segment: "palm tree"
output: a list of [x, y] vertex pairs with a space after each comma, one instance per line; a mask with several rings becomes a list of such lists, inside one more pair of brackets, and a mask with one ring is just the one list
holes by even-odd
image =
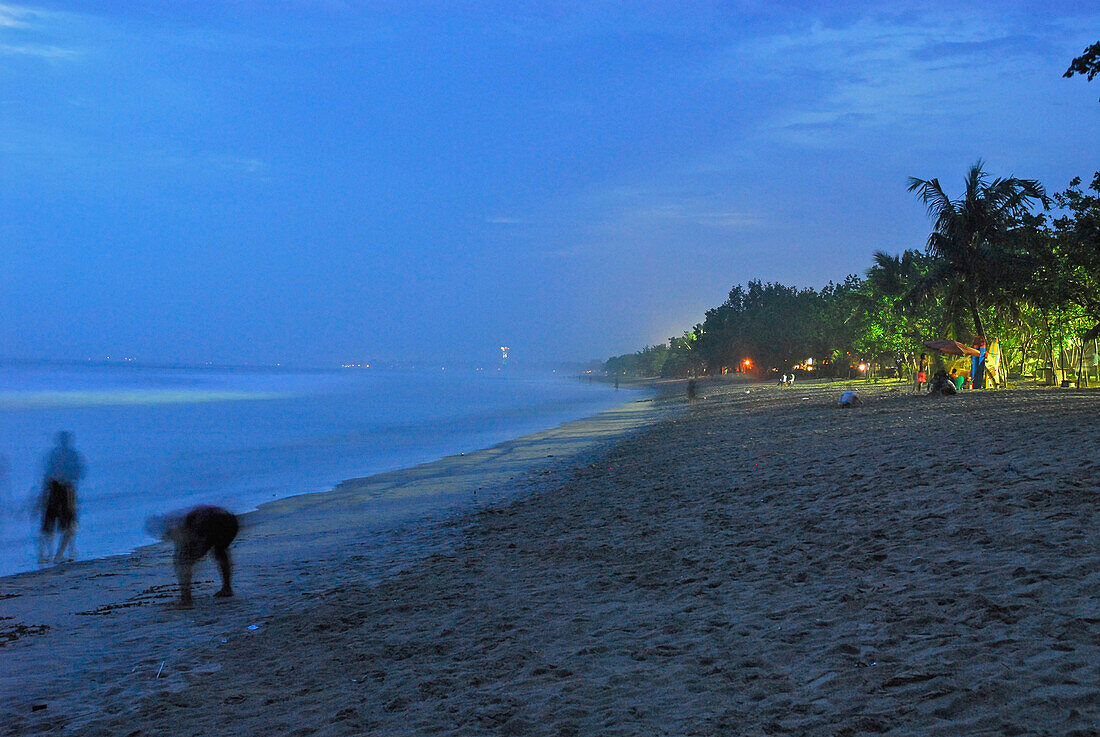
[[976, 335], [984, 337], [981, 308], [1015, 296], [1011, 287], [1027, 272], [1027, 258], [1012, 235], [1022, 216], [1028, 213], [1034, 200], [1048, 206], [1049, 200], [1042, 185], [1035, 181], [1014, 178], [989, 180], [989, 175], [983, 170], [984, 162], [980, 159], [968, 169], [963, 196], [954, 200], [947, 196], [937, 179], [926, 180], [910, 177], [908, 190], [915, 193], [927, 206], [929, 215], [935, 219], [935, 226], [927, 241], [926, 250], [935, 260], [928, 277], [915, 287], [909, 296], [915, 305], [937, 289], [959, 309], [969, 311]]

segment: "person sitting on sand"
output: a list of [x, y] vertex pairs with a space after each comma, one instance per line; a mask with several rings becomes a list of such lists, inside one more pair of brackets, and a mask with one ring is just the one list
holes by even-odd
[[222, 588], [216, 593], [216, 597], [233, 597], [231, 582], [231, 561], [228, 548], [238, 534], [239, 526], [237, 517], [225, 509], [214, 506], [198, 506], [187, 510], [183, 510], [152, 518], [147, 523], [147, 530], [154, 536], [175, 543], [174, 565], [180, 588], [179, 607], [192, 607], [192, 572], [194, 564], [212, 549], [221, 574]]
[[859, 407], [863, 405], [863, 399], [854, 391], [849, 390], [842, 393], [837, 405], [844, 408]]
[[965, 374], [959, 373], [957, 369], [953, 369], [951, 378], [956, 387], [956, 391], [961, 391], [967, 378]]
[[957, 392], [955, 383], [948, 377], [945, 370], [941, 369], [934, 374], [931, 384], [930, 382], [929, 396], [938, 396], [955, 395]]

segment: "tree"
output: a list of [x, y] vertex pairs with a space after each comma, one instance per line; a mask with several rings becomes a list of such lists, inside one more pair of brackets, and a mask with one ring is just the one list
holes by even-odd
[[913, 250], [907, 250], [900, 256], [891, 256], [879, 250], [873, 254], [874, 263], [867, 271], [867, 277], [859, 294], [859, 308], [863, 316], [863, 327], [857, 347], [860, 351], [877, 356], [893, 352], [896, 365], [912, 368], [917, 365], [917, 356], [922, 351], [921, 342], [934, 333], [938, 337], [946, 334], [938, 310], [930, 309], [927, 303], [919, 309], [914, 306], [911, 297], [928, 280], [933, 261], [932, 257]]
[[949, 302], [956, 301], [952, 317], [957, 323], [960, 310], [968, 311], [976, 337], [986, 335], [981, 310], [1013, 295], [1013, 286], [1027, 275], [1025, 253], [1011, 234], [1036, 200], [1047, 207], [1049, 200], [1044, 189], [1037, 181], [1012, 178], [990, 180], [980, 159], [968, 169], [963, 196], [953, 200], [946, 194], [937, 179], [926, 180], [910, 177], [908, 189], [924, 202], [935, 221], [934, 229], [927, 240], [926, 251], [935, 259], [928, 277], [911, 295], [912, 301], [917, 304], [938, 287]]
[[1082, 74], [1087, 75], [1087, 79], [1090, 81], [1100, 73], [1100, 41], [1086, 48], [1081, 56], [1073, 59], [1070, 66], [1064, 74], [1064, 78], [1070, 78], [1076, 74]]
[[1096, 172], [1087, 192], [1082, 190], [1080, 178], [1074, 178], [1067, 190], [1054, 195], [1058, 205], [1070, 214], [1053, 220], [1053, 232], [1063, 263], [1061, 273], [1068, 300], [1083, 307], [1096, 322], [1100, 322], [1100, 172]]
[[681, 378], [700, 375], [706, 371], [705, 359], [697, 349], [697, 342], [703, 331], [701, 325], [696, 325], [690, 330], [684, 332], [683, 337], [669, 337], [668, 352], [661, 371], [662, 376], [668, 378]]

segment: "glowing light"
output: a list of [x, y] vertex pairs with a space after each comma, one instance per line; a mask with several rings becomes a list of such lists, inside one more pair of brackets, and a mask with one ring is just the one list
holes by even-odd
[[868, 368], [867, 364], [863, 363], [861, 363], [858, 368], [860, 372], [866, 372], [867, 368]]

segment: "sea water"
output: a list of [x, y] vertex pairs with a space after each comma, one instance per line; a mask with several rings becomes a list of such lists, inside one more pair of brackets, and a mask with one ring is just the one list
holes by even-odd
[[0, 576], [34, 568], [38, 517], [32, 508], [41, 488], [43, 459], [59, 430], [69, 430], [87, 465], [87, 476], [79, 486], [77, 551], [80, 559], [118, 554], [152, 541], [143, 530], [144, 521], [151, 515], [209, 502], [241, 513], [276, 498], [331, 489], [340, 481], [412, 466], [454, 454], [476, 450], [609, 409], [630, 399], [629, 393], [559, 374], [529, 374], [489, 369], [409, 371], [365, 369], [331, 371], [165, 368], [107, 365], [22, 365], [0, 365]]

